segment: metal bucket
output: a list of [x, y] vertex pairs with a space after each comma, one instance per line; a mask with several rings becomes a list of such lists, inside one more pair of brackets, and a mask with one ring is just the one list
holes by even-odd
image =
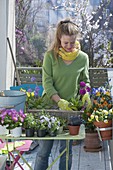
[[26, 98], [26, 94], [25, 92], [10, 90], [3, 90], [2, 93], [4, 95], [0, 96], [0, 108], [5, 108], [9, 109], [9, 108], [11, 109], [12, 108], [17, 110], [18, 112], [20, 109], [24, 110]]

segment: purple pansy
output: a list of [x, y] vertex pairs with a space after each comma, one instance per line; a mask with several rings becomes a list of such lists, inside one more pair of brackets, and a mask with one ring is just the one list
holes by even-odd
[[38, 92], [36, 91], [34, 91], [35, 98], [36, 97], [38, 96]]
[[87, 92], [90, 92], [91, 90], [91, 88], [87, 86], [86, 88]]
[[26, 91], [28, 92], [32, 92], [32, 89], [30, 88]]
[[85, 87], [86, 85], [86, 83], [82, 81], [81, 83], [80, 81], [80, 87]]
[[36, 86], [35, 89], [35, 91], [39, 92], [38, 91], [40, 90], [38, 86]]
[[36, 81], [36, 77], [31, 77], [31, 82], [32, 82]]
[[80, 89], [79, 93], [81, 94], [79, 95], [83, 95], [87, 92], [86, 89]]

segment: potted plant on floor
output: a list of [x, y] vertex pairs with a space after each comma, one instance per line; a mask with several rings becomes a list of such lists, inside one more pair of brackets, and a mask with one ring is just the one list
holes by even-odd
[[94, 110], [90, 116], [89, 121], [93, 123], [97, 128], [98, 134], [99, 132], [100, 140], [111, 140], [112, 138], [112, 124], [113, 112], [113, 108], [112, 108], [109, 110], [102, 109]]
[[92, 96], [93, 102], [92, 113], [89, 118], [88, 120], [94, 124], [96, 126], [101, 140], [108, 140], [112, 139], [112, 126], [113, 110], [113, 103], [111, 95], [111, 88], [112, 88], [109, 84], [109, 82], [106, 82], [105, 85], [96, 89], [94, 87], [92, 90]]
[[33, 114], [31, 113], [26, 113], [26, 116], [23, 124], [23, 128], [25, 128], [25, 133], [27, 137], [33, 137], [34, 135], [35, 128], [36, 126], [36, 122]]
[[99, 138], [98, 133], [95, 126], [92, 122], [89, 121], [89, 118], [91, 114], [91, 110], [85, 110], [83, 114], [82, 113], [82, 118], [84, 122], [85, 126], [85, 133], [84, 146], [84, 150], [88, 152], [94, 152], [101, 151], [102, 149], [101, 142]]
[[[97, 144], [98, 148], [92, 148], [94, 151], [98, 151], [102, 150], [101, 143], [101, 141], [99, 145], [99, 140], [102, 141], [102, 140], [111, 139], [112, 130], [111, 128], [105, 131], [104, 130], [101, 126], [100, 128], [100, 123], [111, 126], [108, 122], [112, 119], [113, 115], [112, 112], [113, 114], [112, 105], [113, 107], [111, 95], [110, 93], [111, 89], [111, 86], [109, 86], [109, 82], [106, 82], [104, 86], [97, 88], [93, 88], [91, 93], [92, 105], [91, 109], [90, 110], [86, 110], [83, 115], [82, 115], [85, 122], [86, 129], [86, 133], [85, 144], [84, 149], [87, 151], [91, 151], [92, 143], [93, 143], [94, 139], [96, 140], [96, 139], [96, 135], [98, 139], [99, 138], [95, 143], [95, 146], [97, 142]], [[87, 148], [86, 143], [88, 143], [89, 139], [86, 139], [90, 136], [90, 140], [91, 146], [88, 147], [90, 148]], [[103, 133], [106, 133], [107, 135], [106, 137], [102, 136]], [[95, 138], [92, 137], [91, 137], [95, 132]], [[99, 134], [96, 134], [97, 133]]]

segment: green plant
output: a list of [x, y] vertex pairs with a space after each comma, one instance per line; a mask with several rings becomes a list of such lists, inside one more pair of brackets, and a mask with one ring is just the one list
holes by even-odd
[[83, 107], [83, 103], [81, 99], [80, 100], [80, 95], [76, 97], [76, 100], [75, 98], [71, 98], [69, 106], [72, 110], [76, 111], [80, 111]]
[[19, 109], [21, 110], [17, 111], [14, 109], [6, 109], [2, 108], [1, 110], [0, 108], [0, 123], [1, 125], [5, 125], [7, 129], [11, 129], [10, 130], [15, 128], [18, 127], [22, 126], [25, 118], [26, 116], [23, 111], [24, 110]]
[[34, 128], [36, 127], [36, 122], [33, 114], [31, 113], [26, 113], [26, 116], [24, 120], [23, 127], [27, 129]]
[[64, 128], [67, 124], [67, 119], [60, 117], [56, 118], [59, 120], [60, 124], [60, 126], [64, 126]]
[[[30, 88], [27, 90], [21, 88], [20, 90], [23, 91], [27, 94], [26, 103], [26, 108], [29, 109], [47, 109], [51, 108], [51, 105], [47, 103], [48, 102], [44, 100], [43, 96], [39, 96], [41, 95], [39, 91], [41, 91], [42, 90], [43, 92], [43, 87], [38, 87], [40, 86], [36, 85], [35, 89]], [[36, 82], [36, 77], [31, 77], [31, 82], [34, 82], [32, 83]]]
[[90, 109], [91, 107], [91, 102], [89, 93], [91, 89], [90, 88], [90, 87], [86, 85], [86, 83], [82, 81], [81, 83], [80, 81], [79, 93], [75, 98], [71, 98], [69, 106], [72, 110], [79, 111], [87, 109]]
[[40, 129], [41, 130], [47, 129], [49, 123], [49, 119], [48, 115], [40, 115], [36, 120], [36, 125], [37, 123], [36, 130]]
[[48, 104], [47, 106], [47, 104], [43, 99], [42, 95], [40, 98], [40, 96], [36, 97], [35, 96], [31, 98], [29, 98], [29, 100], [27, 102], [27, 107], [30, 109], [47, 109], [51, 108], [51, 105]]

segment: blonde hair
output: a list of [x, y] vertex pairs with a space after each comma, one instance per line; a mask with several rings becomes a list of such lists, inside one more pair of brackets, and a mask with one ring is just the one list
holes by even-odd
[[55, 38], [54, 43], [53, 43], [51, 48], [49, 49], [52, 50], [53, 50], [54, 54], [54, 55], [57, 59], [57, 56], [59, 49], [61, 45], [61, 41], [60, 40], [62, 35], [70, 35], [68, 36], [74, 35], [78, 36], [79, 32], [79, 28], [78, 25], [77, 25], [69, 19], [65, 19], [65, 20], [60, 21], [57, 26]]

